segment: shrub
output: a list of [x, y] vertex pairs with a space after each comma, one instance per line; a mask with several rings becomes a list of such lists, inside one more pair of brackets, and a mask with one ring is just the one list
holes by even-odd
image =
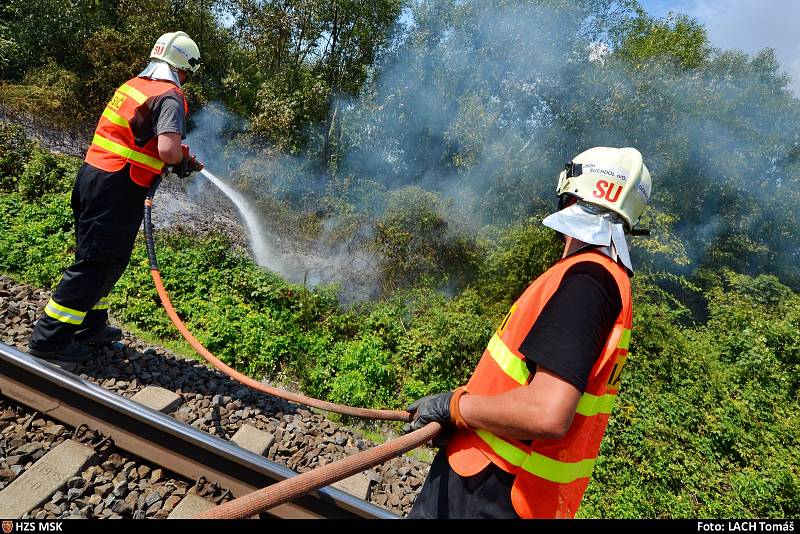
[[80, 164], [79, 160], [45, 151], [35, 142], [28, 140], [22, 127], [0, 122], [0, 190], [7, 192], [20, 192], [24, 200], [32, 200], [48, 193], [69, 191]]
[[381, 283], [385, 293], [389, 294], [399, 288], [417, 285], [420, 280], [427, 280], [434, 286], [449, 283], [459, 286], [472, 279], [477, 270], [478, 254], [477, 246], [471, 238], [453, 233], [449, 226], [441, 199], [434, 193], [413, 186], [389, 193], [387, 210], [375, 224], [375, 236], [373, 246], [380, 256], [379, 268]]
[[19, 73], [20, 59], [22, 48], [15, 40], [9, 30], [9, 25], [4, 23], [0, 23], [0, 79], [10, 79]]
[[55, 192], [66, 192], [70, 191], [80, 164], [79, 160], [62, 156], [58, 156], [37, 148], [32, 153], [30, 158], [26, 163], [18, 181], [18, 190], [26, 200], [32, 200], [46, 193]]
[[475, 286], [488, 302], [500, 303], [503, 307], [507, 306], [521, 294], [533, 280], [550, 267], [560, 256], [564, 246], [552, 230], [541, 225], [539, 218], [531, 218], [508, 228], [490, 227], [485, 230], [484, 245], [486, 252], [486, 259], [481, 265], [481, 272]]
[[16, 191], [18, 177], [30, 157], [36, 143], [29, 140], [21, 126], [0, 121], [0, 190], [7, 192]]
[[41, 122], [48, 128], [54, 126], [73, 127], [90, 119], [83, 99], [84, 93], [81, 78], [75, 73], [59, 65], [50, 57], [45, 65], [28, 71], [21, 83], [0, 85], [0, 102], [15, 112], [35, 118], [36, 122]]
[[18, 193], [0, 194], [0, 271], [14, 273], [23, 279], [37, 286], [52, 287], [58, 282], [62, 272], [70, 263], [72, 259], [71, 248], [74, 244], [74, 236], [72, 216], [68, 196], [61, 194], [48, 194], [39, 199], [37, 203], [29, 203]]

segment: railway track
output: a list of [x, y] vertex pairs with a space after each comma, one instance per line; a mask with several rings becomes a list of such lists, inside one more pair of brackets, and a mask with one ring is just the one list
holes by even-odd
[[[4, 344], [0, 344], [0, 394], [48, 417], [75, 428], [84, 425], [103, 436], [95, 436], [95, 442], [110, 437], [115, 447], [190, 480], [204, 479], [215, 482], [234, 496], [239, 496], [295, 475], [293, 471], [254, 453], [247, 451], [228, 441], [218, 438], [73, 375], [57, 366], [41, 361]], [[325, 488], [294, 502], [275, 507], [269, 514], [281, 518], [394, 518], [394, 514], [334, 488]]]
[[[197, 437], [215, 438], [238, 450], [230, 441], [247, 426], [274, 437], [268, 449], [254, 455], [258, 461], [270, 461], [289, 475], [295, 472], [302, 473], [372, 447], [383, 439], [392, 438], [392, 428], [387, 425], [350, 426], [303, 407], [247, 389], [195, 360], [179, 357], [166, 349], [143, 342], [127, 332], [122, 342], [96, 351], [94, 357], [85, 363], [64, 365], [73, 378], [101, 389], [117, 401], [125, 401], [155, 386], [169, 391], [179, 400], [178, 404], [158, 415], [166, 423], [191, 428]], [[357, 503], [371, 503], [376, 516], [399, 517], [408, 512], [430, 467], [424, 456], [408, 454], [394, 459], [356, 476], [355, 492], [348, 486], [347, 491], [358, 496]], [[48, 292], [18, 283], [0, 274], [0, 342], [23, 352], [33, 323], [49, 297]], [[7, 446], [21, 441], [23, 422], [38, 409], [42, 415], [35, 420], [38, 425], [62, 424], [53, 413], [13, 399], [4, 385], [2, 395], [7, 397], [9, 408], [0, 400], [0, 492], [30, 464], [15, 465], [6, 460], [19, 456], [15, 447]], [[84, 472], [94, 486], [106, 487], [123, 470], [135, 479], [128, 481], [143, 484], [143, 479], [131, 470], [141, 457], [143, 471], [159, 469], [159, 463], [146, 461], [137, 450], [131, 455], [125, 452], [123, 440], [119, 444], [110, 467], [96, 470], [94, 474]], [[177, 474], [168, 487], [178, 486], [177, 493], [190, 490], [199, 471], [187, 469], [187, 476], [166, 467]], [[146, 517], [159, 517], [157, 503], [145, 508], [139, 503], [130, 510], [119, 504], [121, 517], [136, 517], [147, 511]], [[95, 503], [95, 507], [84, 516], [105, 518], [110, 513]], [[176, 494], [162, 495], [161, 505], [174, 504]], [[30, 389], [41, 393], [51, 386], [41, 384]], [[320, 497], [323, 501], [332, 502], [327, 488]], [[42, 442], [50, 444], [52, 436], [46, 436]], [[347, 504], [334, 506], [347, 510]]]
[[[58, 519], [71, 518], [167, 518], [192, 489], [193, 482], [173, 474], [156, 465], [128, 455], [107, 442], [96, 451], [90, 446], [93, 435], [82, 427], [78, 437], [82, 443], [72, 443], [76, 430], [10, 399], [0, 396], [0, 473], [0, 518]], [[93, 460], [90, 465], [78, 465], [75, 461], [82, 463], [89, 455]], [[200, 492], [207, 496], [209, 488], [204, 486]]]

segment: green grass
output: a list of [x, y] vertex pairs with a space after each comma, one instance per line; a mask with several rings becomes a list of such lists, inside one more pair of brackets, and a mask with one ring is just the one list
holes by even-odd
[[406, 456], [428, 464], [432, 463], [436, 452], [425, 445], [424, 447], [414, 449], [403, 454]]

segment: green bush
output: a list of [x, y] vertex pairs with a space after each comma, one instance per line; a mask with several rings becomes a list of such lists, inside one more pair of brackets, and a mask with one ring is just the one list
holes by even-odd
[[489, 302], [497, 302], [506, 307], [519, 297], [531, 282], [552, 265], [560, 256], [563, 250], [563, 244], [553, 231], [543, 226], [540, 222], [541, 218], [534, 217], [510, 227], [488, 227], [484, 233], [486, 259], [481, 265], [481, 271], [476, 286]]
[[25, 199], [31, 200], [51, 192], [66, 192], [70, 191], [81, 162], [77, 159], [54, 155], [37, 148], [32, 153], [30, 158], [26, 163], [18, 181], [18, 190]]
[[73, 257], [71, 248], [74, 244], [74, 233], [72, 215], [68, 196], [61, 194], [48, 194], [39, 199], [37, 203], [28, 203], [20, 193], [5, 193], [0, 196], [0, 271], [12, 273], [37, 286], [52, 287], [59, 281], [62, 272], [71, 262]]
[[466, 383], [492, 334], [502, 319], [502, 313], [494, 316], [487, 313], [487, 300], [474, 290], [467, 290], [451, 300], [442, 295], [427, 290], [413, 295], [409, 302], [409, 328], [400, 339], [395, 358], [395, 362], [403, 377], [402, 399], [413, 400], [423, 395], [449, 390]]
[[36, 143], [28, 140], [23, 129], [19, 126], [0, 121], [0, 190], [7, 192], [19, 192], [25, 200], [33, 200], [47, 193], [70, 191], [80, 164], [79, 159], [58, 155], [44, 150]]
[[364, 332], [360, 339], [338, 343], [333, 349], [330, 381], [328, 386], [331, 400], [349, 405], [362, 406], [366, 405], [381, 406], [396, 406], [398, 397], [397, 378], [398, 370], [392, 363], [391, 353], [386, 350], [383, 339], [372, 333]]
[[375, 234], [373, 247], [379, 254], [379, 268], [382, 288], [387, 295], [400, 288], [414, 286], [421, 280], [426, 279], [433, 285], [443, 285], [449, 282], [459, 287], [474, 278], [478, 261], [478, 247], [472, 238], [453, 232], [445, 214], [444, 204], [436, 194], [415, 186], [389, 192], [386, 212], [374, 223]]
[[19, 84], [0, 84], [0, 102], [14, 111], [34, 118], [38, 121], [45, 121], [47, 125], [56, 125], [62, 127], [72, 127], [83, 124], [91, 120], [85, 101], [86, 93], [81, 76], [57, 64], [52, 58], [48, 58], [47, 62], [40, 67], [29, 70]]
[[771, 276], [754, 277], [726, 272], [704, 293], [711, 318], [706, 324], [683, 326], [686, 309], [676, 311], [674, 302], [663, 298], [663, 292], [639, 280], [635, 286], [634, 336], [620, 394], [580, 514], [585, 517], [796, 517], [800, 509], [800, 465], [795, 461], [800, 452], [798, 402], [800, 297]]
[[35, 147], [35, 143], [28, 139], [23, 128], [18, 125], [0, 121], [0, 190], [7, 192], [17, 191], [17, 180]]
[[16, 41], [11, 34], [8, 23], [0, 23], [0, 79], [9, 79], [18, 73], [18, 69], [20, 65], [21, 47]]

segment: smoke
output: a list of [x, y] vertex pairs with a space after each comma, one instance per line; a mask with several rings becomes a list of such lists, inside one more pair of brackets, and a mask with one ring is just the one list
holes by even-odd
[[[259, 208], [265, 228], [280, 254], [296, 253], [292, 261], [284, 260], [280, 272], [293, 280], [334, 282], [361, 272], [358, 293], [375, 294], [375, 275], [380, 259], [368, 245], [374, 229], [369, 222], [384, 216], [388, 198], [415, 186], [438, 194], [448, 235], [479, 234], [486, 225], [504, 225], [553, 210], [555, 177], [566, 161], [592, 146], [633, 146], [641, 151], [654, 179], [654, 210], [680, 215], [676, 223], [655, 229], [656, 240], [634, 242], [634, 260], [658, 269], [676, 270], [687, 253], [694, 267], [707, 259], [708, 248], [724, 236], [745, 235], [771, 250], [769, 261], [787, 265], [796, 264], [800, 250], [790, 208], [798, 202], [798, 145], [798, 103], [774, 73], [779, 71], [769, 52], [753, 57], [722, 52], [715, 55], [709, 67], [685, 70], [668, 60], [654, 60], [634, 67], [614, 56], [608, 34], [621, 15], [613, 2], [431, 1], [415, 1], [407, 35], [376, 69], [361, 96], [337, 101], [338, 136], [331, 141], [338, 159], [336, 171], [319, 170], [318, 159], [288, 156], [266, 147], [257, 149], [228, 141], [248, 129], [217, 107], [209, 106], [195, 119], [198, 125], [189, 140], [213, 172], [230, 177], [229, 183]], [[774, 235], [775, 226], [789, 230]]]
[[335, 213], [322, 220], [320, 232], [310, 238], [302, 234], [301, 217], [291, 215], [311, 193], [317, 204], [325, 181], [309, 171], [309, 161], [268, 150], [255, 150], [250, 143], [236, 141], [237, 137], [246, 135], [248, 123], [216, 103], [211, 103], [192, 119], [195, 125], [186, 142], [206, 166], [202, 178], [196, 178], [187, 191], [191, 199], [198, 202], [219, 204], [225, 201], [217, 194], [210, 195], [209, 188], [214, 188], [225, 195], [237, 212], [248, 235], [249, 247], [256, 264], [280, 274], [289, 281], [313, 287], [322, 284], [338, 283], [340, 296], [345, 302], [372, 298], [380, 292], [374, 271], [375, 258], [352, 244], [369, 239], [364, 227], [350, 233], [348, 243], [333, 238], [341, 222]]

